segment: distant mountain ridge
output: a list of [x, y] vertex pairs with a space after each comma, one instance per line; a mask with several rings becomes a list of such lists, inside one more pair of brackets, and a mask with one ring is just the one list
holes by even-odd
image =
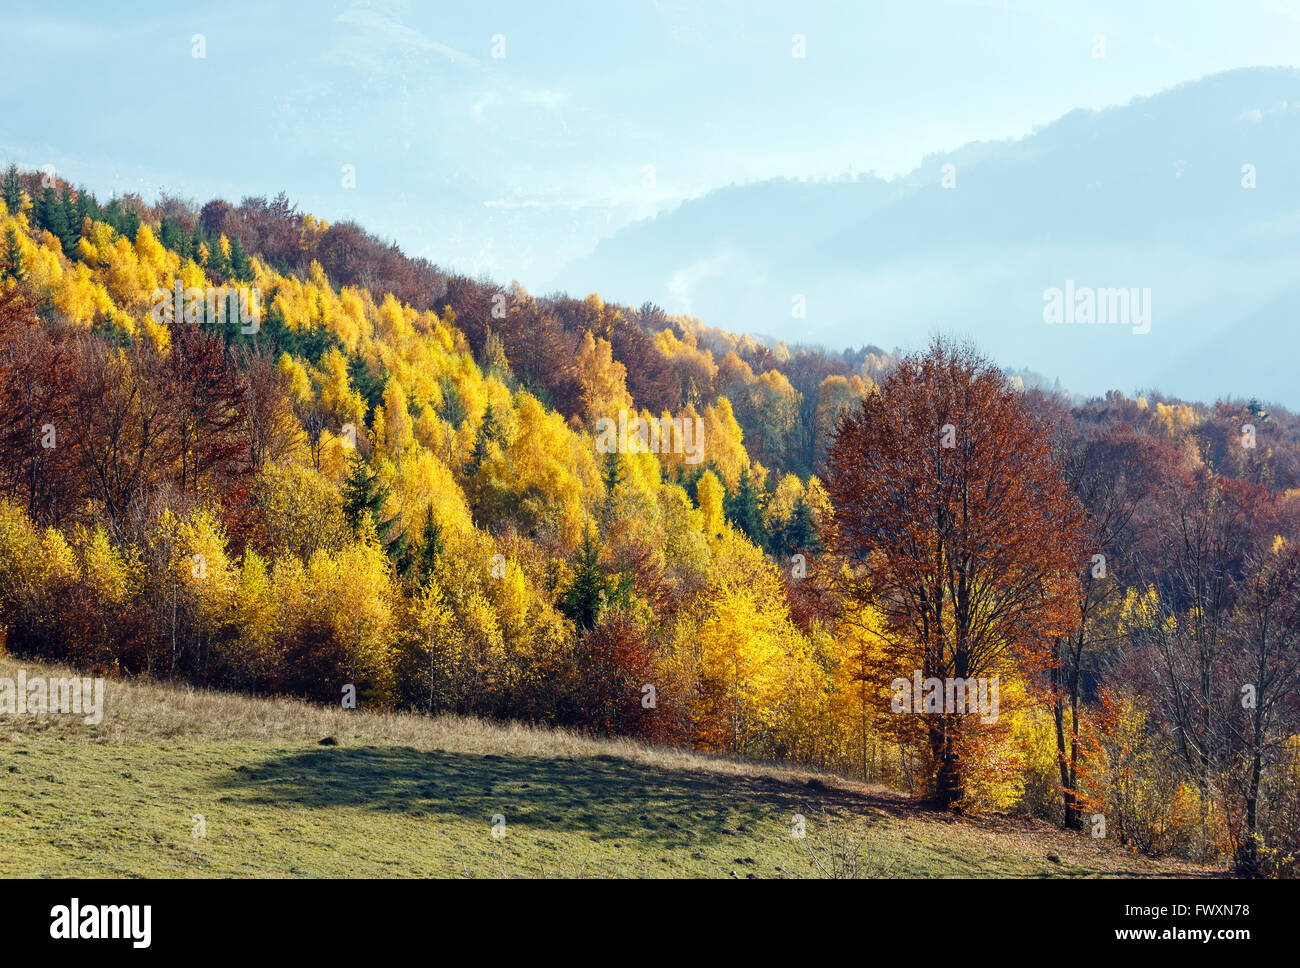
[[[926, 159], [914, 172], [888, 182], [872, 176], [826, 182], [772, 181], [724, 188], [619, 231], [555, 279], [557, 287], [635, 303], [650, 299], [673, 311], [691, 312], [711, 326], [839, 347], [864, 343], [915, 346], [936, 330], [971, 337], [1001, 365], [1039, 370], [1081, 393], [1152, 388], [1189, 398], [1256, 397], [1296, 407], [1300, 392], [1280, 361], [1300, 347], [1291, 319], [1300, 249], [1300, 71], [1260, 67], [1214, 75], [1106, 111], [1075, 111], [1017, 141], [977, 142]], [[1129, 326], [1052, 325], [1044, 321], [1044, 292], [1068, 286], [1072, 289], [1151, 289], [1151, 331], [1139, 335]]]

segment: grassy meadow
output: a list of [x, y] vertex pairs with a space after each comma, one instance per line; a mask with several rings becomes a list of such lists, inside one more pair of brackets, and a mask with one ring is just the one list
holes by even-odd
[[[1215, 871], [1169, 860], [1151, 860], [1038, 822], [1012, 817], [961, 818], [927, 808], [894, 791], [800, 770], [466, 718], [352, 711], [140, 681], [109, 681], [103, 721], [91, 726], [74, 716], [0, 717], [0, 876], [327, 877], [1123, 877], [1212, 876]], [[0, 656], [0, 676], [71, 674], [57, 667]], [[805, 837], [793, 836], [796, 814], [805, 817]]]

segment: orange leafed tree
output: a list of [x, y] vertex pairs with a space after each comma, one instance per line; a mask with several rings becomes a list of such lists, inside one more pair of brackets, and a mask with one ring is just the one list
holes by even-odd
[[[1022, 671], [1047, 660], [1050, 636], [1068, 625], [1078, 586], [1077, 569], [1085, 551], [1081, 512], [1053, 455], [1048, 429], [1031, 413], [1000, 371], [970, 349], [935, 340], [925, 353], [905, 357], [875, 392], [865, 397], [839, 424], [828, 461], [827, 487], [835, 509], [829, 541], [850, 567], [845, 591], [851, 599], [881, 610], [888, 628], [882, 678], [903, 669], [919, 671], [923, 678], [970, 680], [995, 675], [1011, 661]], [[935, 796], [945, 807], [961, 807], [970, 765], [964, 755], [982, 726], [976, 714], [950, 711], [898, 718], [899, 731], [926, 745], [933, 760]]]

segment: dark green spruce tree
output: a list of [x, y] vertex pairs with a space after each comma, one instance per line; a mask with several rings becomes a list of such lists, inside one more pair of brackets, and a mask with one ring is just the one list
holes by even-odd
[[600, 547], [593, 528], [587, 530], [579, 551], [573, 578], [558, 602], [560, 611], [581, 629], [592, 629], [600, 617], [609, 589], [609, 581], [599, 563]]
[[471, 475], [477, 472], [490, 453], [489, 444], [500, 439], [500, 429], [492, 406], [489, 402], [485, 407], [483, 418], [476, 437], [474, 446], [471, 451], [467, 473]]
[[422, 532], [420, 545], [415, 563], [420, 582], [427, 581], [429, 577], [434, 571], [438, 560], [445, 550], [445, 544], [440, 527], [435, 519], [432, 506], [430, 506]]
[[762, 517], [761, 498], [760, 493], [748, 468], [743, 468], [735, 490], [727, 494], [724, 500], [724, 512], [729, 523], [738, 528], [759, 548], [767, 548], [767, 535]]
[[77, 204], [72, 197], [71, 189], [65, 185], [59, 200], [59, 205], [62, 210], [62, 232], [54, 232], [59, 238], [65, 255], [71, 255], [79, 242], [81, 235], [82, 220], [79, 214]]
[[20, 284], [25, 281], [27, 273], [17, 234], [15, 228], [11, 225], [6, 230], [3, 248], [0, 252], [0, 281], [11, 279]]
[[773, 543], [782, 554], [792, 554], [798, 552], [810, 554], [820, 554], [823, 548], [812, 509], [804, 497], [800, 495], [795, 504], [790, 517], [773, 537]]
[[614, 506], [616, 489], [624, 478], [624, 472], [620, 455], [614, 450], [604, 455], [602, 467], [602, 479], [606, 492], [604, 507], [606, 514], [611, 513]]
[[232, 278], [237, 281], [248, 281], [252, 279], [252, 267], [251, 260], [238, 237], [234, 236], [230, 241], [231, 254], [230, 259]]
[[396, 517], [383, 519], [383, 509], [389, 495], [389, 488], [379, 480], [379, 474], [372, 470], [366, 458], [355, 449], [349, 457], [349, 471], [341, 489], [345, 517], [355, 532], [361, 532], [367, 520], [371, 522], [380, 541], [389, 557], [397, 566], [400, 573], [404, 574], [410, 570], [413, 560], [408, 535], [396, 529]]
[[4, 202], [7, 212], [11, 215], [17, 214], [21, 206], [22, 200], [22, 188], [18, 170], [16, 165], [10, 164], [5, 171], [4, 175], [0, 182], [0, 198]]

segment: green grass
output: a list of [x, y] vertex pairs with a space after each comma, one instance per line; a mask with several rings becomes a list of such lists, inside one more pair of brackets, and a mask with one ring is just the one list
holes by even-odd
[[[929, 810], [892, 791], [795, 770], [468, 719], [354, 712], [137, 682], [109, 682], [107, 715], [93, 727], [72, 716], [0, 718], [0, 876], [339, 877], [803, 877], [835, 872], [855, 857], [857, 877], [1014, 876], [1018, 877], [1205, 876], [1214, 872], [1169, 861], [1155, 861], [1033, 821], [1007, 817], [960, 819]], [[807, 836], [791, 836], [794, 814], [806, 817]], [[13, 676], [19, 663], [0, 655], [0, 675]], [[493, 815], [505, 817], [505, 837], [492, 837]], [[206, 837], [192, 837], [194, 815], [204, 816]], [[61, 674], [60, 670], [23, 662], [29, 673]]]

